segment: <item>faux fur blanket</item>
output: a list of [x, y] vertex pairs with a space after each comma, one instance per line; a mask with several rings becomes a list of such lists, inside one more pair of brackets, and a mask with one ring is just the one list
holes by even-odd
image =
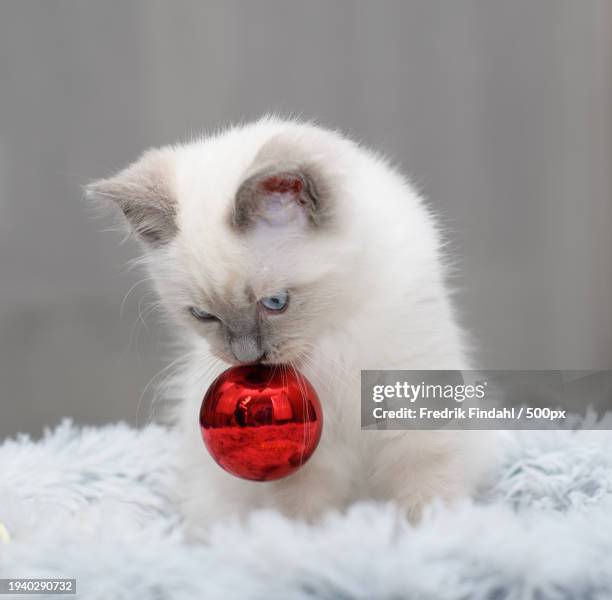
[[[268, 600], [359, 599], [593, 599], [612, 598], [612, 431], [514, 432], [504, 435], [504, 462], [489, 490], [480, 499], [451, 510], [435, 506], [419, 526], [411, 528], [392, 505], [359, 504], [344, 514], [331, 514], [317, 527], [292, 522], [275, 513], [256, 513], [246, 525], [227, 523], [217, 526], [208, 545], [188, 545], [182, 538], [180, 520], [170, 504], [175, 435], [156, 425], [138, 431], [121, 424], [102, 428], [78, 428], [67, 421], [37, 442], [24, 436], [5, 441], [0, 447], [0, 577], [64, 577], [77, 579], [77, 597], [91, 599], [264, 599]], [[611, 428], [612, 416], [598, 426]]]

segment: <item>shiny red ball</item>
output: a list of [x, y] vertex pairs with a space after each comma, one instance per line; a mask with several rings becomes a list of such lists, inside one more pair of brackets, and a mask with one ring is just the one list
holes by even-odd
[[216, 462], [225, 470], [234, 476], [255, 481], [270, 481], [285, 477], [296, 471], [311, 457], [319, 442], [322, 430], [322, 412], [317, 394], [306, 378], [293, 368], [285, 365], [248, 365], [229, 368], [217, 377], [206, 393], [200, 411], [200, 428], [205, 445]]

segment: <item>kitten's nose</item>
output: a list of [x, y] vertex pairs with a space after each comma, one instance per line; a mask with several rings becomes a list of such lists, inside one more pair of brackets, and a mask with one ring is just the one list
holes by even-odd
[[263, 356], [264, 353], [259, 343], [255, 337], [251, 336], [241, 336], [233, 339], [230, 342], [230, 347], [235, 358], [239, 361], [245, 363], [251, 363], [259, 361]]

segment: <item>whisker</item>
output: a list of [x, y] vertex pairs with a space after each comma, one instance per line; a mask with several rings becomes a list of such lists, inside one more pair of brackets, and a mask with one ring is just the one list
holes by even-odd
[[145, 395], [155, 380], [166, 372], [172, 368], [185, 358], [184, 356], [181, 356], [171, 362], [153, 375], [144, 388], [139, 398], [136, 409], [136, 423], [138, 427], [140, 425], [139, 421], [139, 417], [141, 405]]

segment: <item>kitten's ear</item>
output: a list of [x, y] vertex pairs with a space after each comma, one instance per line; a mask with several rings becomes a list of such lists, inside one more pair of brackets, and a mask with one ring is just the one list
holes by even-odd
[[238, 191], [232, 216], [232, 222], [236, 229], [245, 231], [258, 221], [265, 221], [268, 225], [277, 227], [292, 224], [318, 226], [321, 216], [319, 212], [320, 196], [313, 180], [305, 170], [299, 169], [278, 167], [263, 170], [249, 177], [243, 182]]
[[303, 148], [294, 141], [278, 137], [267, 142], [258, 154], [236, 194], [230, 220], [233, 227], [240, 232], [247, 231], [259, 221], [273, 227], [281, 227], [289, 225], [305, 228], [315, 229], [326, 224], [330, 219], [332, 213], [329, 198], [331, 193], [330, 178], [324, 173], [324, 169], [313, 160], [306, 157]]
[[174, 161], [172, 148], [163, 148], [148, 151], [140, 159], [112, 177], [91, 183], [86, 188], [86, 197], [102, 203], [113, 202], [120, 208], [132, 229], [142, 241], [153, 247], [159, 247], [172, 240], [177, 231], [176, 216], [176, 199], [174, 189], [173, 165]]

